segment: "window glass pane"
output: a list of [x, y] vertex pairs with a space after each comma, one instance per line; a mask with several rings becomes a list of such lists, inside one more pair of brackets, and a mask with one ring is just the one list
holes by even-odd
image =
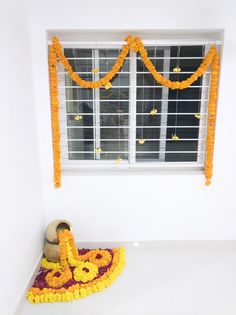
[[104, 151], [128, 151], [128, 141], [116, 141], [112, 140], [114, 141], [101, 141], [101, 146], [102, 146]]
[[67, 131], [68, 135], [68, 139], [93, 139], [93, 128], [75, 128], [71, 127], [73, 128], [68, 128]]
[[67, 100], [91, 100], [93, 97], [93, 93], [92, 89], [87, 89], [79, 87], [75, 87], [77, 88], [67, 88], [66, 91], [66, 96]]
[[[69, 160], [80, 160], [87, 159], [89, 160], [94, 158], [94, 154], [90, 154], [84, 153], [89, 151], [94, 152], [94, 133], [93, 126], [94, 122], [93, 111], [93, 89], [84, 89], [79, 86], [70, 78], [68, 74], [65, 74], [65, 90], [66, 104], [67, 118], [66, 116], [67, 123], [68, 151], [68, 156]], [[79, 72], [81, 77], [86, 80], [92, 80], [92, 76], [91, 72], [92, 66], [92, 49], [75, 49], [67, 48], [63, 50], [65, 55], [69, 60], [74, 72]], [[74, 151], [84, 151], [83, 153], [74, 153]], [[85, 74], [81, 74], [80, 72], [86, 72]], [[88, 142], [87, 139], [93, 140]]]
[[113, 87], [120, 86], [129, 86], [129, 74], [124, 74], [120, 73], [116, 75], [112, 81], [112, 85]]
[[[161, 112], [161, 108], [163, 93], [163, 88], [155, 81], [153, 77], [148, 71], [141, 60], [138, 59], [137, 64], [137, 97], [136, 112], [137, 110], [136, 124], [137, 128], [136, 129], [136, 162], [153, 161], [158, 161], [159, 157], [159, 152], [152, 153], [152, 151], [159, 151], [160, 144], [159, 142], [161, 129], [159, 128], [161, 123], [161, 115], [151, 115], [151, 111]], [[148, 48], [148, 54], [151, 60], [158, 71], [163, 71], [164, 62], [163, 58], [164, 54], [164, 50], [153, 47]], [[147, 139], [154, 139], [156, 140], [150, 141]], [[139, 53], [136, 57], [140, 58]], [[144, 144], [141, 140], [145, 140]]]
[[127, 128], [101, 128], [100, 132], [101, 136], [101, 140], [104, 139], [128, 139], [129, 129]]
[[[178, 141], [176, 141], [176, 145], [179, 145], [181, 139], [198, 138], [198, 134], [199, 130], [198, 128], [191, 128], [193, 127], [187, 128], [182, 127], [184, 128], [179, 127], [177, 128], [173, 127], [175, 128], [167, 128], [167, 138], [170, 139], [171, 139], [173, 135], [177, 135], [178, 136], [180, 140]], [[168, 146], [167, 147], [168, 149]]]
[[[181, 100], [177, 101], [178, 100], [168, 101], [168, 113], [176, 113], [176, 106], [177, 104], [178, 113], [198, 113], [200, 109], [201, 105], [201, 103], [202, 102], [193, 100], [189, 101], [185, 101]], [[177, 103], [178, 101], [178, 105]]]
[[[100, 57], [99, 64], [99, 68], [100, 72], [109, 72], [112, 68], [116, 61], [120, 52], [120, 50], [116, 49], [100, 49], [99, 52], [99, 59]], [[128, 55], [121, 70], [123, 72], [128, 72], [129, 70], [129, 55]]]
[[116, 160], [118, 157], [124, 159], [122, 160], [127, 160], [128, 158], [128, 141], [122, 141], [118, 140], [120, 141], [101, 141], [101, 147], [102, 147], [104, 152], [101, 154], [100, 159], [103, 160]]
[[73, 113], [77, 114], [82, 113], [93, 113], [93, 102], [92, 100], [80, 101], [68, 101], [67, 99], [66, 104], [66, 109], [68, 114]]
[[93, 151], [94, 149], [94, 142], [92, 141], [88, 141], [84, 140], [86, 141], [70, 141], [68, 142], [68, 146], [69, 152], [78, 151]]
[[114, 88], [114, 87], [108, 90], [107, 90], [104, 88], [100, 89], [100, 99], [103, 100], [128, 100], [129, 98], [129, 88]]
[[137, 128], [136, 134], [136, 138], [139, 139], [159, 139], [160, 135], [160, 128]]
[[103, 101], [100, 102], [100, 113], [129, 113], [129, 103], [126, 101], [122, 101], [118, 102], [110, 101], [108, 100], [107, 102]]
[[128, 160], [128, 153], [103, 153], [103, 151], [100, 155], [100, 159], [103, 160], [113, 160], [114, 162], [118, 159], [121, 159], [121, 163], [124, 160]]
[[[124, 73], [129, 71], [129, 59], [127, 59], [122, 69], [112, 81], [112, 88], [108, 89], [102, 88], [97, 90], [81, 88], [65, 73], [65, 81], [66, 85], [65, 90], [67, 117], [67, 131], [68, 139], [74, 139], [68, 142], [69, 159], [80, 160], [87, 159], [108, 160], [120, 158], [124, 159], [128, 159], [128, 153], [122, 153], [128, 151], [129, 125], [129, 115], [123, 115], [129, 113], [129, 74]], [[102, 49], [98, 50], [84, 49], [74, 49], [66, 48], [63, 53], [68, 57], [74, 71], [78, 73], [85, 80], [96, 81], [103, 77], [112, 67], [116, 61], [121, 50], [115, 49]], [[73, 151], [90, 151], [94, 154], [80, 153], [73, 153]], [[119, 153], [104, 153], [107, 151], [114, 151]], [[101, 141], [104, 139], [110, 139], [110, 141]], [[98, 153], [95, 149], [102, 150]], [[95, 68], [99, 70], [94, 73]], [[118, 128], [126, 126], [128, 128]]]
[[165, 156], [165, 161], [168, 162], [195, 162], [196, 160], [196, 154], [194, 153], [166, 153]]
[[157, 109], [158, 113], [162, 112], [161, 111], [161, 106], [162, 102], [159, 100], [160, 101], [154, 100], [144, 100], [146, 101], [137, 100], [136, 105], [137, 114], [138, 113], [150, 113], [150, 112], [153, 108]]
[[137, 88], [137, 99], [144, 100], [157, 100], [162, 98], [162, 88], [146, 87], [144, 88]]
[[[140, 162], [149, 161], [157, 161], [157, 159], [159, 159], [160, 142], [158, 141], [150, 141], [146, 140], [144, 144], [141, 145], [137, 140], [136, 148], [137, 152], [136, 153], [137, 157]], [[153, 150], [153, 154], [152, 152]]]
[[[202, 85], [202, 78], [200, 78], [190, 87], [184, 90], [173, 90], [169, 89], [168, 113], [176, 113], [176, 115], [168, 115], [167, 125], [175, 128], [167, 128], [167, 138], [171, 139], [173, 135], [177, 135], [179, 139], [178, 141], [166, 141], [166, 151], [198, 151], [198, 141], [181, 141], [181, 139], [198, 139], [199, 135], [199, 129], [200, 119], [196, 118], [195, 115], [201, 112]], [[171, 47], [171, 54], [170, 71], [173, 71], [176, 67], [181, 69], [181, 72], [175, 73], [170, 73], [170, 80], [181, 81], [189, 77], [200, 65], [204, 57], [204, 46], [184, 46], [180, 47]], [[166, 154], [164, 159], [168, 162], [190, 161], [188, 162], [197, 161], [199, 153], [177, 153], [175, 154]], [[193, 113], [190, 115], [178, 115], [182, 113]], [[196, 128], [184, 128], [185, 126], [191, 126]], [[182, 73], [183, 72], [190, 72], [186, 74]], [[183, 128], [178, 128], [182, 126]]]
[[65, 48], [64, 51], [65, 56], [69, 59], [70, 64], [72, 67], [73, 71], [78, 72], [91, 72], [92, 66], [92, 50], [90, 49], [79, 49]]
[[108, 115], [101, 115], [100, 118], [100, 125], [103, 126], [128, 126], [129, 124], [129, 116], [127, 115], [120, 115], [114, 114], [110, 114]]
[[[67, 115], [67, 125], [70, 126], [93, 126], [94, 122], [93, 115], [89, 115], [85, 114], [81, 115], [82, 114], [78, 115]], [[80, 120], [77, 120], [78, 119]]]
[[153, 153], [145, 152], [141, 152], [137, 151], [136, 154], [136, 159], [140, 162], [157, 162], [159, 159], [159, 153]]
[[149, 114], [141, 115], [143, 114], [138, 114], [136, 120], [137, 127], [141, 127], [142, 130], [142, 126], [146, 127], [147, 126], [160, 126], [160, 115], [153, 116], [148, 113]]
[[167, 151], [197, 151], [198, 147], [198, 142], [197, 140], [181, 141], [181, 140], [177, 142], [175, 141], [167, 141], [168, 145], [167, 147]]
[[168, 116], [168, 121], [169, 125], [174, 126], [194, 126], [198, 127], [199, 125], [199, 119], [195, 119], [197, 118], [192, 114], [187, 114], [181, 115], [181, 113], [178, 113], [178, 115], [174, 115], [174, 114]]
[[69, 153], [69, 160], [93, 160], [95, 159], [95, 155], [92, 153]]
[[90, 49], [80, 49], [64, 48], [64, 53], [66, 57], [70, 60], [70, 65], [71, 63], [71, 58], [77, 57], [82, 58], [92, 58], [92, 50]]
[[[99, 108], [100, 116], [99, 123], [101, 127], [100, 132], [100, 146], [103, 153], [98, 156], [98, 159], [105, 160], [116, 160], [117, 158], [128, 159], [129, 118], [129, 115], [123, 115], [129, 113], [129, 75], [121, 72], [129, 72], [129, 58], [126, 60], [122, 69], [115, 77], [112, 81], [112, 87], [107, 90], [104, 87], [99, 90], [100, 99]], [[107, 73], [112, 67], [116, 61], [120, 51], [116, 49], [103, 49], [99, 51], [99, 70]], [[104, 139], [109, 139], [114, 141], [101, 141]], [[105, 153], [108, 151], [112, 151], [116, 153]], [[103, 77], [104, 74], [100, 74], [99, 78]], [[118, 128], [120, 127], [128, 127], [126, 128]], [[110, 115], [103, 115], [108, 114]]]

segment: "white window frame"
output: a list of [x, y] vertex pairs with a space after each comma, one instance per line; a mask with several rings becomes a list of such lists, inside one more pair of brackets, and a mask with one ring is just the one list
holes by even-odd
[[[204, 169], [204, 155], [199, 154], [200, 150], [205, 150], [204, 141], [200, 140], [206, 138], [206, 128], [200, 128], [207, 123], [207, 114], [203, 115], [207, 110], [209, 88], [205, 87], [204, 83], [208, 80], [207, 77], [211, 75], [209, 69], [203, 76], [201, 99], [201, 115], [199, 127], [199, 132], [198, 158], [196, 162], [160, 162], [162, 161], [135, 162], [134, 155], [136, 144], [136, 58], [136, 54], [131, 49], [130, 54], [130, 59], [129, 71], [131, 76], [130, 81], [129, 101], [130, 105], [129, 111], [130, 117], [130, 135], [129, 139], [130, 159], [124, 160], [120, 164], [116, 164], [113, 160], [68, 160], [65, 164], [62, 160], [62, 171], [66, 174], [74, 174], [78, 171], [151, 171], [178, 171], [182, 172], [187, 171], [202, 173]], [[59, 95], [59, 102], [60, 106], [59, 113], [61, 136], [61, 147], [64, 155], [68, 155], [67, 122], [65, 117], [67, 117], [66, 104], [65, 89], [58, 89]], [[69, 42], [62, 42], [63, 48], [92, 49], [120, 49], [124, 42], [87, 42], [83, 41]], [[213, 41], [208, 40], [186, 41], [183, 40], [179, 41], [160, 41], [144, 40], [144, 44], [147, 48], [154, 45], [158, 46], [205, 45], [205, 54]], [[99, 106], [98, 94], [98, 89], [94, 89], [94, 99], [93, 97], [94, 106]], [[167, 93], [167, 99], [162, 99], [162, 102], [166, 103], [166, 111], [168, 111], [168, 92], [168, 88], [163, 87], [162, 94]], [[96, 133], [96, 144], [98, 139], [100, 118], [96, 116]], [[58, 85], [65, 86], [65, 76], [60, 75], [58, 78]], [[58, 62], [58, 72], [66, 72]], [[162, 138], [165, 133], [168, 126], [164, 126], [162, 134]], [[93, 80], [98, 79], [98, 74], [93, 74]], [[160, 142], [161, 147], [161, 142], [166, 143], [164, 137]], [[221, 41], [215, 42], [220, 46]], [[95, 153], [98, 158], [100, 153]], [[98, 68], [98, 65], [94, 64], [94, 67]], [[164, 57], [168, 58], [168, 54]], [[164, 75], [167, 77], [168, 73]]]

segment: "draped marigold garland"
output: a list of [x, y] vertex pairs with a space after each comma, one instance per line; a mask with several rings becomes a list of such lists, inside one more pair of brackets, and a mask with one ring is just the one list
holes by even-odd
[[205, 171], [206, 185], [210, 185], [213, 171], [213, 158], [215, 133], [216, 111], [218, 88], [219, 66], [219, 55], [215, 45], [211, 46], [203, 61], [196, 71], [187, 79], [182, 81], [170, 81], [158, 72], [150, 59], [141, 39], [139, 37], [134, 38], [130, 35], [124, 40], [128, 43], [123, 46], [117, 60], [110, 71], [102, 78], [97, 81], [87, 81], [82, 79], [79, 74], [74, 72], [68, 60], [63, 54], [63, 50], [58, 38], [54, 37], [50, 46], [49, 57], [50, 92], [51, 96], [52, 127], [53, 139], [54, 167], [54, 181], [55, 187], [60, 187], [61, 185], [60, 142], [59, 113], [58, 91], [57, 64], [57, 59], [61, 62], [71, 79], [83, 88], [98, 88], [105, 87], [115, 77], [122, 67], [128, 54], [131, 49], [135, 52], [139, 52], [143, 62], [156, 81], [156, 82], [165, 87], [172, 89], [177, 89], [182, 90], [187, 88], [199, 79], [206, 71], [211, 64], [211, 82], [208, 106], [208, 120], [206, 146], [205, 167]]

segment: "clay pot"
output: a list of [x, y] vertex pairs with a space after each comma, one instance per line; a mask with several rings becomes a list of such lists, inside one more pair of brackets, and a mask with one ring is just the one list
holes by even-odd
[[59, 262], [60, 258], [60, 254], [59, 241], [58, 232], [61, 230], [67, 229], [71, 231], [71, 224], [69, 221], [65, 220], [55, 220], [50, 223], [47, 227], [45, 234], [44, 250], [43, 251], [45, 256], [48, 261], [55, 262]]
[[47, 227], [45, 235], [46, 240], [53, 244], [59, 244], [58, 231], [61, 230], [67, 229], [71, 231], [71, 229], [72, 227], [70, 222], [66, 220], [54, 220], [56, 221], [52, 221]]
[[44, 254], [46, 259], [51, 262], [59, 262], [60, 258], [60, 253], [59, 244], [53, 244], [45, 240], [44, 245]]

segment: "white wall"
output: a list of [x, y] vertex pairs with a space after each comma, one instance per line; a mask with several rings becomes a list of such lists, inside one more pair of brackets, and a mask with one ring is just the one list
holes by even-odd
[[38, 151], [38, 144], [36, 134], [35, 106], [33, 98], [33, 78], [29, 40], [28, 22], [24, 1], [9, 0], [1, 3], [0, 16], [0, 30], [1, 34], [0, 49], [1, 59], [0, 82], [1, 92], [0, 96], [1, 108], [0, 122], [1, 148], [0, 194], [1, 224], [0, 230], [1, 248], [0, 270], [1, 274], [0, 289], [0, 314], [12, 315], [28, 281], [29, 277], [42, 250], [42, 238], [44, 226], [44, 214], [42, 202], [42, 193], [40, 175]]
[[[107, 0], [93, 1], [70, 0], [66, 1], [47, 0], [35, 1], [29, 0], [28, 4], [30, 9], [32, 46], [33, 56], [40, 142], [41, 160], [46, 207], [47, 221], [60, 217], [69, 219], [73, 224], [77, 239], [88, 240], [108, 240], [209, 239], [236, 239], [236, 222], [235, 181], [236, 170], [235, 161], [236, 153], [233, 127], [235, 123], [236, 111], [235, 102], [234, 69], [236, 69], [236, 31], [235, 13], [236, 5], [235, 0], [217, 1], [209, 0], [161, 1], [153, 0], [139, 1], [135, 0], [129, 1], [122, 0], [116, 1]], [[79, 30], [100, 29], [131, 29], [217, 29], [225, 29], [224, 53], [222, 67], [216, 139], [214, 176], [213, 183], [210, 187], [205, 187], [203, 176], [173, 175], [102, 175], [84, 175], [63, 177], [62, 188], [54, 190], [53, 183], [53, 168], [51, 131], [46, 38], [46, 31], [52, 29], [75, 29]]]

